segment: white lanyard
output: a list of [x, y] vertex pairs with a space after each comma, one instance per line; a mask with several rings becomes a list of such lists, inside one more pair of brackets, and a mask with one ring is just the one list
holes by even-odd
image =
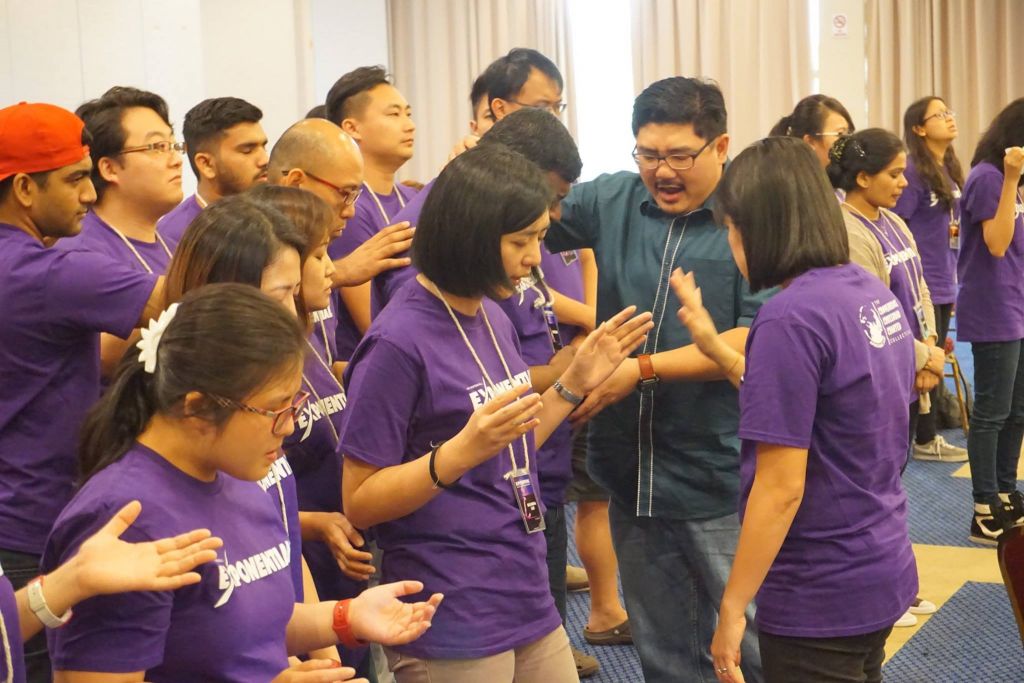
[[[335, 438], [336, 445], [340, 443], [340, 437], [328, 414], [319, 394], [311, 381], [310, 381], [303, 372], [303, 379], [316, 399], [317, 403], [321, 408], [324, 417], [327, 421]], [[320, 355], [312, 344], [311, 345], [307, 339], [307, 343], [318, 361], [338, 387], [340, 393], [345, 394], [343, 386]]]
[[[434, 283], [430, 281], [430, 286], [434, 293], [440, 298], [461, 336], [466, 346], [481, 372], [483, 377], [490, 387], [496, 386], [479, 357], [452, 308]], [[507, 364], [488, 319], [485, 309], [482, 304], [480, 308], [484, 322], [490, 335], [492, 342], [509, 381], [512, 382], [512, 374]], [[521, 438], [525, 459], [523, 470], [529, 470], [530, 459], [527, 439], [524, 433]], [[510, 442], [508, 449], [513, 473], [519, 471], [515, 457], [514, 448]]]
[[[899, 250], [892, 242], [885, 230], [879, 228], [868, 218], [853, 206], [844, 202], [845, 206], [855, 213], [861, 220], [866, 222], [876, 239], [884, 240], [893, 254], [898, 254], [910, 247], [904, 240], [899, 230], [890, 220], [883, 210], [879, 209], [879, 214], [899, 242]], [[922, 305], [921, 286], [920, 280], [921, 276], [917, 269], [916, 252], [915, 258], [907, 259], [900, 258], [902, 267], [910, 283], [912, 294], [917, 305]], [[906, 265], [910, 262], [911, 266]]]
[[[0, 647], [2, 647], [4, 652], [4, 659], [6, 670], [6, 674], [4, 683], [12, 683], [13, 679], [13, 654], [11, 650], [10, 639], [8, 634], [7, 623], [3, 616], [2, 612], [0, 612], [0, 641]], [[3, 576], [3, 570], [0, 566], [0, 576]]]
[[[368, 193], [375, 203], [386, 224], [390, 223], [391, 219], [385, 210], [380, 200], [374, 191], [370, 188], [368, 184], [364, 182], [364, 186]], [[393, 188], [401, 208], [405, 208], [406, 204], [397, 184], [394, 184]]]
[[[154, 274], [153, 270], [124, 233], [101, 219], [103, 225], [115, 233], [124, 243], [149, 274]], [[172, 253], [158, 232], [155, 235], [157, 241], [162, 247], [169, 259], [172, 258]]]

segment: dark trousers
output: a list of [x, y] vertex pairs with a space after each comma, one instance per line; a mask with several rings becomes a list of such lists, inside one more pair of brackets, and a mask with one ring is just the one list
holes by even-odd
[[864, 635], [834, 638], [810, 638], [790, 637], [759, 633], [759, 644], [765, 683], [880, 683], [882, 679], [882, 665], [884, 658], [884, 645], [892, 627]]
[[968, 438], [968, 452], [971, 468], [974, 502], [987, 504], [996, 499], [999, 492], [1009, 493], [1016, 489], [1016, 473], [1024, 432], [1024, 340], [1005, 342], [972, 342], [975, 371], [975, 398]]
[[[926, 444], [934, 440], [937, 435], [937, 416], [939, 396], [939, 386], [930, 392], [931, 404], [932, 408], [930, 412], [919, 417], [916, 428], [916, 444]], [[953, 304], [938, 304], [934, 305], [937, 333], [937, 345], [942, 348], [948, 335]]]
[[[0, 548], [0, 565], [16, 591], [22, 588], [32, 579], [40, 575], [40, 556]], [[24, 646], [25, 653], [26, 683], [50, 683], [52, 676], [45, 631], [45, 629], [26, 642]]]
[[564, 626], [566, 619], [567, 589], [566, 584], [567, 544], [567, 529], [563, 505], [556, 507], [548, 507], [545, 516], [545, 528], [544, 533], [547, 544], [547, 563], [550, 589]]

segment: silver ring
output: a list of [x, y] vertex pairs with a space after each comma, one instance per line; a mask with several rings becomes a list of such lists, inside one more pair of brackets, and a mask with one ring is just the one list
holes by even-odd
[[716, 672], [719, 673], [726, 673], [728, 672], [728, 668], [727, 667], [725, 668], [720, 668], [716, 669]]

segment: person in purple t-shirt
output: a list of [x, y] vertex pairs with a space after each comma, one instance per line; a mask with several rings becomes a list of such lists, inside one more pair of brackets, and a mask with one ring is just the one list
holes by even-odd
[[[355, 212], [343, 234], [330, 245], [331, 257], [337, 259], [346, 256], [386, 227], [395, 224], [394, 217], [416, 193], [415, 189], [396, 183], [396, 174], [413, 155], [415, 128], [409, 103], [392, 84], [384, 68], [377, 66], [358, 68], [342, 76], [331, 88], [326, 98], [327, 116], [355, 140], [361, 151], [364, 163], [364, 178], [361, 193], [355, 204]], [[339, 360], [347, 360], [368, 326], [371, 318], [370, 283], [339, 288], [342, 306], [338, 311], [337, 351]]]
[[169, 591], [198, 582], [201, 576], [193, 570], [199, 565], [216, 559], [215, 549], [221, 546], [221, 540], [211, 536], [208, 529], [196, 529], [177, 536], [144, 543], [129, 543], [119, 539], [138, 517], [142, 507], [138, 501], [131, 501], [118, 511], [100, 530], [84, 541], [78, 553], [65, 563], [16, 593], [0, 565], [0, 680], [10, 683], [26, 683], [22, 643], [42, 631], [43, 627], [61, 628], [72, 615], [71, 608], [80, 602], [97, 595], [139, 590]]
[[729, 241], [736, 263], [754, 291], [780, 285], [782, 290], [762, 306], [750, 329], [744, 356], [721, 342], [692, 274], [673, 273], [672, 284], [683, 306], [678, 315], [700, 349], [717, 363], [740, 390], [741, 483], [740, 508], [742, 529], [711, 649], [717, 679], [723, 683], [740, 682], [740, 643], [746, 627], [745, 610], [754, 597], [762, 666], [767, 683], [880, 681], [885, 639], [916, 595], [917, 572], [907, 528], [907, 499], [899, 478], [908, 447], [907, 397], [913, 388], [915, 374], [912, 325], [893, 292], [850, 260], [844, 220], [811, 148], [791, 138], [772, 137], [749, 146], [732, 162], [719, 186], [717, 211], [729, 230]]
[[[101, 519], [133, 497], [142, 501], [142, 513], [125, 535], [128, 540], [150, 540], [198, 527], [209, 528], [223, 540], [216, 562], [198, 567], [199, 581], [174, 592], [142, 591], [92, 598], [77, 605], [75, 619], [48, 635], [58, 679], [68, 683], [117, 677], [118, 681], [291, 681], [298, 668], [290, 666], [287, 657], [343, 641], [380, 640], [387, 643], [406, 643], [427, 629], [441, 595], [420, 603], [402, 603], [397, 598], [422, 590], [422, 583], [406, 582], [373, 588], [351, 601], [296, 604], [291, 580], [289, 538], [278, 509], [255, 482], [267, 475], [307, 396], [299, 389], [306, 340], [295, 316], [253, 286], [219, 283], [192, 291], [145, 330], [137, 355], [127, 353], [110, 388], [91, 413], [83, 429], [81, 456], [84, 484], [60, 516], [48, 540], [42, 566], [49, 570], [73, 556]], [[312, 680], [350, 679], [353, 670], [338, 670], [336, 661], [299, 665], [336, 669]]]
[[[52, 105], [24, 103], [0, 110], [0, 321], [0, 441], [0, 561], [16, 589], [36, 575], [45, 537], [64, 504], [71, 498], [76, 467], [74, 456], [79, 425], [100, 391], [99, 345], [102, 331], [124, 335], [159, 311], [164, 289], [161, 279], [91, 251], [55, 249], [52, 245], [80, 233], [82, 219], [97, 196], [89, 175], [92, 165], [84, 123], [70, 112]], [[26, 662], [31, 682], [50, 680], [44, 639], [36, 638], [26, 644]]]
[[[940, 97], [929, 96], [918, 100], [908, 107], [904, 115], [904, 141], [908, 150], [907, 169], [903, 172], [908, 183], [893, 210], [903, 218], [914, 237], [918, 247], [935, 314], [938, 345], [944, 348], [957, 291], [956, 262], [960, 239], [960, 197], [964, 179], [961, 167], [952, 144], [958, 134], [954, 114]], [[932, 410], [919, 416], [912, 453], [916, 459], [961, 462], [967, 460], [967, 450], [948, 443], [937, 432], [937, 418], [940, 383], [931, 392]]]
[[515, 678], [556, 682], [578, 680], [569, 644], [547, 585], [542, 495], [537, 482], [537, 449], [591, 389], [610, 374], [651, 328], [649, 313], [628, 319], [632, 306], [603, 324], [581, 345], [567, 371], [542, 395], [528, 392], [531, 377], [510, 321], [489, 297], [507, 297], [540, 261], [540, 243], [549, 222], [550, 188], [535, 165], [500, 144], [475, 148], [451, 161], [438, 178], [424, 208], [413, 257], [421, 274], [409, 282], [372, 324], [345, 373], [349, 399], [343, 421], [340, 450], [344, 457], [343, 494], [346, 515], [358, 527], [374, 526], [383, 554], [383, 579], [401, 574], [419, 578], [432, 590], [449, 587], [446, 608], [419, 642], [387, 651], [389, 663], [399, 682], [422, 680], [425, 674], [452, 683], [486, 680], [509, 683]]
[[157, 225], [158, 232], [174, 250], [192, 220], [209, 204], [223, 197], [238, 194], [258, 183], [267, 182], [267, 137], [260, 123], [263, 115], [260, 109], [246, 101], [235, 97], [218, 97], [204, 100], [190, 109], [184, 117], [182, 133], [185, 141], [187, 158], [198, 183], [195, 194], [186, 198], [176, 207], [161, 218]]
[[1017, 489], [1016, 474], [1024, 432], [1024, 204], [1019, 187], [1024, 183], [1024, 97], [1008, 104], [992, 122], [976, 147], [961, 201], [962, 219], [962, 242], [957, 266], [961, 284], [956, 304], [958, 340], [971, 342], [975, 369], [975, 405], [971, 416], [968, 443], [974, 503], [970, 539], [980, 544], [995, 545], [1007, 527], [1024, 523], [1024, 498]]

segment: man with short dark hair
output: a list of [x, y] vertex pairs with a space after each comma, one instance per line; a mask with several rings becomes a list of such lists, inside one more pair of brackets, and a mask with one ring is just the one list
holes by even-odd
[[[114, 86], [98, 98], [82, 104], [76, 113], [84, 122], [91, 136], [92, 179], [96, 189], [97, 201], [82, 222], [82, 230], [78, 236], [59, 242], [56, 248], [66, 250], [85, 250], [101, 253], [135, 270], [160, 275], [165, 273], [172, 255], [172, 249], [157, 231], [157, 221], [182, 200], [181, 178], [183, 145], [176, 141], [165, 101], [158, 94], [130, 87]], [[128, 346], [128, 341], [105, 333], [101, 339], [101, 359], [104, 377], [110, 376]]]
[[[410, 105], [391, 81], [383, 66], [359, 67], [343, 76], [331, 87], [326, 99], [327, 118], [342, 128], [359, 146], [364, 162], [363, 191], [355, 205], [355, 212], [345, 233], [328, 248], [333, 259], [341, 259], [386, 227], [395, 224], [394, 217], [416, 193], [414, 189], [395, 182], [396, 173], [413, 155], [415, 125], [412, 120]], [[342, 305], [338, 311], [337, 343], [340, 360], [347, 360], [369, 325], [371, 318], [371, 299], [370, 284], [339, 289]]]
[[527, 48], [514, 48], [506, 55], [492, 62], [481, 76], [487, 83], [489, 104], [495, 120], [499, 120], [510, 113], [524, 107], [545, 109], [557, 116], [563, 112], [566, 106], [562, 98], [564, 86], [562, 75], [554, 63], [538, 51]]
[[494, 123], [494, 116], [490, 109], [488, 90], [488, 84], [484, 73], [475, 79], [471, 89], [470, 98], [472, 117], [469, 124], [471, 134], [479, 137], [485, 134]]
[[[17, 590], [39, 574], [39, 562], [47, 536], [60, 511], [71, 498], [77, 471], [77, 437], [84, 416], [100, 394], [99, 339], [101, 331], [127, 336], [133, 328], [159, 312], [162, 301], [162, 279], [95, 250], [58, 250], [51, 245], [79, 234], [84, 216], [97, 197], [90, 175], [93, 166], [85, 124], [71, 112], [52, 105], [23, 103], [0, 110], [0, 321], [0, 476], [0, 565]], [[51, 681], [44, 633], [25, 643], [28, 683]]]
[[183, 132], [188, 160], [198, 182], [196, 193], [187, 198], [160, 220], [157, 229], [173, 248], [177, 245], [188, 226], [205, 206], [223, 197], [241, 193], [256, 184], [267, 180], [267, 137], [260, 123], [263, 115], [260, 109], [246, 101], [235, 97], [220, 97], [202, 101], [187, 112], [184, 119]]
[[[652, 311], [655, 325], [637, 358], [627, 360], [606, 383], [590, 394], [577, 413], [577, 422], [591, 418], [587, 465], [595, 480], [612, 493], [611, 526], [635, 639], [647, 683], [717, 678], [709, 654], [718, 609], [738, 541], [738, 403], [736, 390], [726, 381], [720, 368], [697, 350], [675, 313], [668, 277], [676, 267], [696, 274], [706, 306], [726, 343], [742, 353], [750, 323], [766, 294], [753, 296], [732, 259], [726, 233], [713, 218], [714, 194], [726, 162], [729, 140], [724, 99], [716, 84], [678, 76], [653, 83], [636, 98], [633, 111], [634, 155], [640, 173], [619, 172], [576, 185], [563, 203], [561, 221], [553, 221], [546, 241], [552, 251], [593, 246], [598, 261], [598, 322], [629, 303]], [[761, 680], [760, 660], [750, 612], [741, 656], [747, 682]]]

